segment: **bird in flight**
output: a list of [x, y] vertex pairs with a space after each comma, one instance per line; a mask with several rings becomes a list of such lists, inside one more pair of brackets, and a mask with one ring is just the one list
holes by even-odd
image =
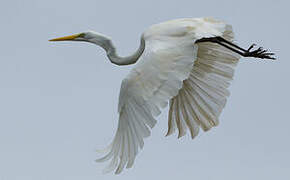
[[120, 57], [117, 53], [116, 49], [111, 39], [107, 36], [96, 32], [90, 31], [64, 37], [52, 39], [49, 41], [82, 41], [92, 43], [101, 47], [105, 50], [110, 61], [114, 64], [122, 66], [136, 63], [135, 67], [129, 73], [122, 82], [119, 98], [118, 113], [119, 111], [119, 119], [117, 131], [111, 144], [106, 149], [106, 154], [101, 158], [96, 160], [97, 162], [110, 161], [108, 166], [103, 172], [109, 172], [113, 171], [117, 174], [121, 173], [125, 167], [131, 168], [138, 153], [143, 147], [144, 143], [144, 138], [150, 136], [150, 132], [156, 123], [156, 118], [169, 103], [168, 122], [168, 130], [166, 136], [173, 134], [178, 129], [178, 137], [183, 137], [188, 130], [193, 138], [198, 135], [200, 128], [204, 131], [208, 131], [213, 127], [219, 124], [218, 118], [225, 106], [229, 93], [228, 88], [233, 77], [235, 68], [241, 56], [275, 60], [273, 54], [261, 48], [254, 48], [254, 44], [247, 49], [242, 48], [233, 43], [234, 37], [231, 25], [212, 18], [186, 18], [168, 21], [150, 26], [142, 35], [140, 42], [140, 46], [134, 54], [126, 57]]

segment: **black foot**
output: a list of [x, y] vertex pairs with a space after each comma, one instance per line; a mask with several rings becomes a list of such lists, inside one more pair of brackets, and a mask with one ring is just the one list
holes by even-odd
[[275, 53], [271, 53], [267, 51], [269, 50], [265, 50], [261, 47], [258, 48], [258, 49], [251, 51], [250, 50], [254, 48], [257, 45], [255, 44], [251, 45], [248, 49], [248, 50], [243, 53], [244, 57], [252, 57], [264, 59], [270, 59], [275, 60], [276, 58], [271, 56], [275, 55], [273, 54]]

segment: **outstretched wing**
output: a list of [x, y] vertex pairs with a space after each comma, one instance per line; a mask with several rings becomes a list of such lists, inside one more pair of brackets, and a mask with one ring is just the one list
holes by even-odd
[[[110, 164], [105, 170], [106, 173], [114, 170], [116, 174], [120, 173], [125, 167], [130, 168], [133, 164], [138, 151], [143, 147], [144, 143], [143, 138], [150, 136], [150, 128], [153, 128], [156, 122], [154, 117], [160, 114], [161, 108], [166, 107], [169, 100], [178, 95], [183, 86], [183, 82], [191, 76], [194, 63], [197, 57], [197, 45], [194, 43], [196, 39], [206, 37], [221, 36], [225, 28], [225, 24], [208, 19], [197, 18], [195, 19], [182, 19], [170, 21], [155, 25], [145, 32], [143, 36], [145, 40], [145, 50], [134, 68], [126, 78], [122, 82], [119, 100], [119, 122], [117, 131], [112, 143], [108, 148], [108, 152], [104, 157], [97, 160], [99, 162], [111, 160]], [[180, 110], [185, 97], [182, 97], [173, 107]], [[210, 69], [213, 73], [217, 69]], [[198, 129], [198, 125], [193, 127]], [[179, 118], [178, 115], [176, 120], [177, 122]], [[171, 106], [170, 111], [173, 111]]]
[[122, 82], [119, 99], [119, 122], [117, 132], [106, 156], [96, 161], [105, 161], [111, 159], [109, 166], [105, 169], [105, 173], [116, 169], [115, 173], [117, 174], [121, 172], [125, 166], [129, 169], [133, 164], [138, 151], [144, 146], [143, 138], [150, 136], [150, 128], [153, 128], [156, 122], [154, 117], [160, 114], [161, 108], [166, 107], [169, 100], [177, 94], [182, 85], [183, 80], [187, 79], [192, 69], [197, 49], [193, 46], [194, 42], [192, 39], [190, 43], [177, 43], [181, 46], [176, 46], [176, 42], [167, 42], [165, 47], [162, 42], [153, 40], [147, 40], [145, 49], [137, 64], [127, 77]]
[[[200, 126], [205, 131], [206, 131], [219, 124], [218, 118], [226, 103], [229, 94], [228, 88], [233, 77], [234, 73], [234, 69], [237, 64], [240, 57], [239, 55], [217, 44], [206, 42], [208, 43], [199, 43], [198, 46], [197, 58], [194, 64], [193, 70], [192, 70], [188, 79], [184, 81], [182, 89], [179, 92], [170, 102], [170, 106], [168, 122], [168, 130], [167, 135], [172, 134], [177, 128], [179, 132], [178, 137], [180, 137], [186, 134], [188, 128], [193, 139], [198, 134]], [[225, 28], [222, 36], [229, 41], [233, 41], [234, 38], [231, 26], [224, 24]]]

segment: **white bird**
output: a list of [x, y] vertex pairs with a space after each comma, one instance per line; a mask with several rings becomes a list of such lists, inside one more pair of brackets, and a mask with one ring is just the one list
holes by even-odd
[[139, 49], [133, 55], [126, 57], [119, 57], [110, 38], [102, 34], [90, 31], [60, 38], [53, 39], [49, 41], [83, 41], [92, 43], [102, 47], [106, 52], [109, 59], [112, 63], [119, 65], [129, 65], [137, 62], [136, 65], [122, 82], [119, 98], [118, 113], [119, 111], [119, 121], [117, 131], [113, 140], [107, 150], [107, 154], [96, 161], [101, 162], [111, 160], [108, 167], [103, 171], [108, 172], [115, 170], [116, 174], [120, 173], [125, 167], [131, 168], [138, 153], [143, 147], [144, 143], [144, 138], [150, 136], [150, 131], [156, 123], [155, 117], [161, 113], [161, 109], [166, 107], [169, 101], [168, 126], [167, 136], [178, 130], [178, 137], [183, 137], [188, 130], [193, 138], [198, 135], [200, 128], [206, 131], [219, 124], [219, 116], [226, 103], [227, 98], [230, 94], [228, 88], [233, 77], [235, 67], [239, 61], [240, 55], [246, 57], [255, 57], [265, 59], [276, 59], [272, 57], [273, 53], [269, 53], [261, 48], [251, 51], [254, 45], [246, 50], [232, 43], [234, 38], [232, 27], [224, 22], [210, 18], [187, 18], [173, 20], [154, 25], [148, 28], [142, 35]]

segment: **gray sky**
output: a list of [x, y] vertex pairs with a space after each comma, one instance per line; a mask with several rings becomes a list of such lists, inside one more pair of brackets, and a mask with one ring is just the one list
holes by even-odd
[[[289, 108], [289, 71], [290, 63], [289, 54], [289, 3], [285, 0], [271, 0], [255, 1], [251, 0], [185, 1], [152, 0], [136, 1], [118, 1], [108, 0], [104, 1], [42, 0], [11, 0], [1, 2], [0, 13], [1, 30], [0, 80], [0, 180], [53, 180], [140, 179], [187, 179], [204, 180], [290, 179]], [[230, 89], [231, 95], [220, 119], [220, 126], [206, 133], [201, 133], [194, 141], [187, 136], [177, 140], [176, 135], [164, 138], [167, 128], [167, 109], [158, 119], [158, 123], [152, 132], [152, 136], [146, 139], [143, 151], [138, 155], [133, 168], [125, 171], [119, 176], [100, 173], [106, 164], [98, 164], [93, 161], [98, 157], [95, 150], [104, 147], [111, 141], [116, 129], [118, 119], [117, 108], [119, 90], [121, 81], [132, 67], [118, 67], [111, 64], [107, 59], [103, 50], [92, 45], [83, 43], [50, 43], [46, 40], [51, 38], [89, 30], [94, 30], [112, 36], [120, 54], [125, 55], [134, 51], [138, 46], [141, 33], [152, 24], [176, 18], [211, 16], [224, 20], [233, 25], [238, 44], [246, 48], [253, 42], [277, 53], [278, 62], [242, 58], [236, 70], [235, 79]]]

